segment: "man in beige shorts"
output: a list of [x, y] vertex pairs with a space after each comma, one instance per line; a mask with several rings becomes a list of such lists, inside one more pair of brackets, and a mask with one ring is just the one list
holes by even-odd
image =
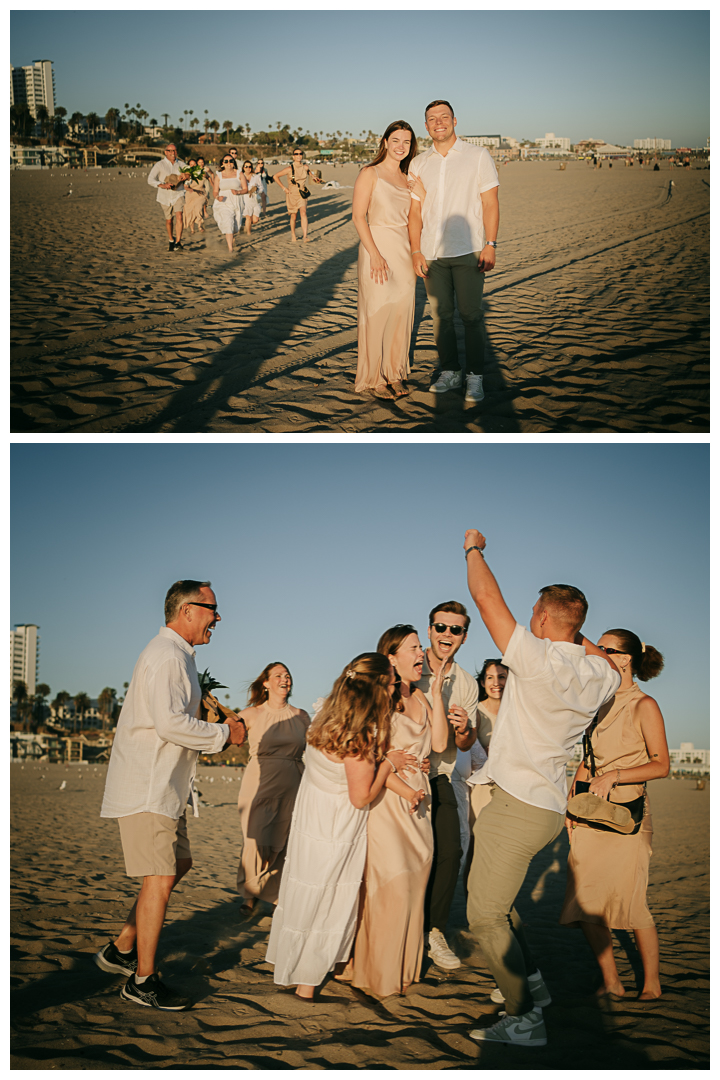
[[165, 625], [139, 656], [119, 719], [108, 768], [101, 817], [118, 817], [127, 876], [144, 878], [140, 892], [118, 937], [95, 955], [95, 962], [104, 970], [129, 976], [120, 996], [141, 1005], [166, 1010], [182, 1010], [192, 1004], [163, 984], [155, 970], [156, 951], [171, 891], [192, 866], [185, 815], [188, 802], [198, 816], [197, 799], [193, 784], [198, 753], [218, 753], [229, 744], [242, 745], [247, 732], [242, 721], [229, 719], [221, 725], [198, 720], [201, 693], [195, 662], [195, 646], [208, 643], [219, 616], [215, 595], [208, 581], [185, 580], [174, 583], [165, 599]]
[[[185, 201], [185, 187], [175, 187], [166, 181], [172, 175], [179, 175], [181, 169], [187, 167], [184, 161], [178, 158], [177, 150], [174, 144], [168, 144], [165, 149], [165, 156], [153, 166], [148, 176], [148, 184], [157, 189], [157, 200], [164, 212], [170, 252], [184, 250], [181, 241], [183, 229], [183, 212]], [[173, 218], [175, 222], [175, 236], [173, 236]]]

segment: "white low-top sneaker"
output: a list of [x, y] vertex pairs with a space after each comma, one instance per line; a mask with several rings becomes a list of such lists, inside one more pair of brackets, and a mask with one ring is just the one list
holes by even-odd
[[471, 402], [477, 403], [483, 400], [485, 396], [483, 388], [483, 380], [481, 375], [467, 375], [466, 384], [465, 400]]
[[452, 389], [460, 389], [462, 384], [462, 377], [460, 371], [442, 371], [436, 382], [430, 386], [430, 392], [443, 393]]

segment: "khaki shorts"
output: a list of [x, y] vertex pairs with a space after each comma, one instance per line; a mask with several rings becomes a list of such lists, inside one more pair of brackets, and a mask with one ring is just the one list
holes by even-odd
[[182, 213], [185, 203], [185, 197], [184, 193], [181, 197], [171, 204], [160, 203], [159, 205], [162, 207], [166, 220], [170, 220], [175, 213]]
[[118, 818], [127, 876], [175, 876], [177, 860], [191, 858], [185, 814], [177, 820], [157, 813], [146, 812]]

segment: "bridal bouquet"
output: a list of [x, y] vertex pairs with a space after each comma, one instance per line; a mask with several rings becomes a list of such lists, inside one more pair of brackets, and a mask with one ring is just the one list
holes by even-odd
[[204, 177], [204, 170], [203, 166], [195, 165], [197, 166], [187, 166], [180, 170], [181, 175], [185, 180], [189, 179], [197, 183], [201, 183]]

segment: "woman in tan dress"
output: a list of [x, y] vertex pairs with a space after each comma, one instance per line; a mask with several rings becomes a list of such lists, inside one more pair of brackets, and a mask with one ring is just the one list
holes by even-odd
[[303, 771], [302, 759], [310, 717], [305, 711], [288, 704], [293, 681], [285, 664], [275, 662], [268, 665], [251, 685], [249, 693], [249, 707], [239, 713], [248, 730], [249, 761], [242, 781], [238, 802], [244, 842], [237, 877], [238, 891], [243, 898], [242, 915], [250, 914], [258, 898], [276, 904], [294, 805]]
[[[409, 802], [388, 788], [383, 789], [371, 805], [369, 814], [367, 858], [360, 898], [360, 914], [353, 956], [340, 978], [381, 998], [403, 991], [420, 978], [424, 943], [423, 931], [425, 891], [432, 863], [433, 843], [429, 798], [430, 790], [427, 776], [415, 765], [404, 769], [403, 778], [410, 788], [424, 791], [426, 796], [415, 812]], [[395, 709], [391, 730], [391, 746], [414, 755], [419, 764], [433, 750], [441, 753], [447, 746], [448, 726], [441, 694], [445, 663], [432, 684], [433, 710], [431, 717], [424, 695], [412, 686], [422, 675], [423, 650], [415, 629], [407, 624], [389, 629], [380, 639], [377, 651], [388, 657], [397, 675]]]
[[417, 152], [416, 138], [411, 127], [405, 121], [396, 121], [387, 128], [375, 160], [360, 172], [354, 187], [352, 216], [360, 241], [358, 257], [358, 364], [355, 385], [355, 392], [369, 392], [378, 399], [393, 400], [408, 394], [409, 352], [414, 313], [416, 280], [407, 229], [412, 189], [407, 176], [410, 162]]
[[[273, 179], [282, 187], [286, 195], [286, 204], [290, 219], [291, 241], [296, 242], [295, 226], [297, 213], [300, 212], [301, 226], [304, 242], [308, 241], [307, 196], [301, 195], [301, 191], [308, 192], [307, 183], [308, 178], [318, 185], [323, 181], [317, 177], [303, 161], [303, 150], [294, 150], [293, 155], [293, 164], [275, 174]], [[287, 188], [280, 178], [289, 176], [289, 184]]]
[[[638, 1000], [653, 1000], [660, 997], [658, 935], [646, 901], [652, 833], [649, 801], [645, 795], [644, 815], [639, 831], [632, 836], [598, 829], [568, 816], [566, 820], [570, 842], [566, 896], [560, 919], [562, 925], [581, 927], [600, 967], [604, 983], [598, 992], [620, 997], [626, 992], [618, 973], [613, 954], [611, 929], [633, 930], [644, 968], [644, 986]], [[583, 762], [577, 770], [575, 781], [590, 781], [590, 791], [613, 802], [628, 803], [642, 796], [646, 782], [669, 774], [669, 758], [663, 718], [656, 701], [642, 692], [632, 676], [645, 681], [659, 674], [664, 664], [661, 654], [628, 630], [616, 629], [605, 632], [597, 645], [611, 656], [623, 679], [613, 699], [601, 708], [590, 730], [596, 773], [594, 780]]]
[[[206, 181], [188, 180], [185, 185], [185, 201], [183, 211], [183, 227], [189, 234], [193, 234], [196, 226], [200, 232], [204, 232], [203, 221], [203, 209], [207, 200]], [[198, 162], [194, 159], [190, 159], [188, 165], [193, 167], [197, 166]]]

